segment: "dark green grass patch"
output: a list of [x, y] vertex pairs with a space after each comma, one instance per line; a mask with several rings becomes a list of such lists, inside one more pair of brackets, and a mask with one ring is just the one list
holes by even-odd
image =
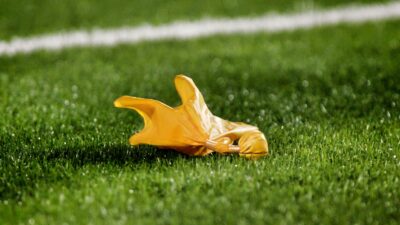
[[[354, 26], [347, 25], [270, 35], [266, 34], [224, 36], [180, 42], [156, 42], [110, 48], [72, 49], [56, 53], [39, 52], [34, 54], [0, 58], [0, 224], [34, 223], [39, 224], [88, 224], [132, 223], [143, 224], [212, 224], [225, 223], [258, 224], [396, 224], [400, 219], [399, 168], [400, 146], [400, 41], [399, 20]], [[257, 125], [265, 132], [270, 144], [271, 156], [257, 161], [250, 161], [234, 156], [211, 156], [203, 158], [190, 158], [177, 153], [157, 150], [149, 146], [130, 147], [127, 142], [130, 135], [141, 128], [142, 122], [139, 116], [132, 111], [116, 109], [111, 105], [114, 99], [125, 94], [159, 99], [173, 105], [180, 103], [172, 82], [174, 74], [185, 73], [193, 78], [203, 93], [211, 111], [224, 118]]]
[[344, 0], [255, 0], [206, 0], [200, 1], [178, 0], [171, 1], [157, 0], [104, 0], [100, 1], [86, 0], [42, 0], [38, 1], [26, 0], [0, 0], [0, 40], [7, 39], [17, 36], [28, 36], [38, 34], [45, 32], [58, 32], [61, 30], [67, 30], [83, 28], [111, 27], [129, 25], [136, 25], [145, 23], [160, 24], [176, 20], [188, 20], [197, 19], [203, 17], [215, 17], [254, 16], [273, 11], [295, 11], [326, 7], [352, 3], [363, 3], [386, 2], [388, 0], [354, 0], [350, 1]]

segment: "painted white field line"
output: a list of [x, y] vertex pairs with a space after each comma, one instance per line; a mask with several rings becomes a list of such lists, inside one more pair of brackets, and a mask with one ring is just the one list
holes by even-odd
[[187, 39], [222, 34], [250, 33], [259, 32], [274, 32], [316, 27], [316, 26], [329, 25], [347, 22], [352, 23], [395, 18], [400, 18], [400, 2], [390, 2], [385, 4], [379, 4], [344, 7], [327, 10], [317, 11], [311, 11], [288, 14], [271, 14], [258, 17], [246, 18], [222, 19], [205, 19], [189, 22], [175, 22], [170, 24], [158, 26], [145, 25], [136, 27], [125, 27], [113, 29], [96, 29], [89, 31], [84, 30], [71, 32], [51, 34], [40, 36], [24, 38], [15, 38], [8, 42], [0, 41], [0, 55], [13, 55], [19, 53], [27, 53], [39, 50], [55, 50], [79, 46], [111, 46], [123, 43], [135, 43], [143, 41], [170, 39]]

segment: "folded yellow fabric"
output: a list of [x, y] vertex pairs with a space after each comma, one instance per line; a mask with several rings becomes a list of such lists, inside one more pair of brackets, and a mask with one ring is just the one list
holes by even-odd
[[213, 115], [209, 110], [202, 95], [194, 83], [192, 79], [183, 75], [177, 75], [175, 78], [175, 86], [182, 101], [182, 105], [173, 108], [157, 100], [126, 96], [123, 96], [114, 101], [114, 106], [121, 108], [128, 108], [136, 111], [144, 118], [144, 128], [138, 133], [132, 136], [129, 140], [131, 145], [147, 144], [156, 146], [165, 149], [172, 149], [190, 155], [199, 156], [203, 156], [213, 152], [224, 154], [231, 153], [237, 153], [241, 156], [254, 159], [264, 156], [268, 154], [268, 145], [265, 136], [254, 126], [239, 122], [232, 122], [225, 120]]

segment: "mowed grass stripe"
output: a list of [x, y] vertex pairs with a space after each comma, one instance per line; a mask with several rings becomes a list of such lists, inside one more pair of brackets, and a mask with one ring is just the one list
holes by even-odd
[[[1, 72], [0, 81], [0, 224], [12, 224], [34, 222], [38, 224], [54, 223], [86, 224], [135, 223], [208, 224], [212, 223], [275, 224], [396, 224], [399, 218], [400, 136], [400, 84], [400, 57], [400, 21], [389, 21], [354, 26], [348, 25], [285, 33], [221, 36], [180, 42], [172, 41], [119, 46], [111, 48], [71, 49], [56, 53], [42, 52], [0, 59]], [[177, 104], [179, 100], [172, 83], [173, 75], [185, 73], [194, 79], [203, 93], [210, 108], [216, 115], [235, 121], [242, 121], [257, 125], [265, 132], [270, 144], [271, 156], [254, 162], [233, 156], [213, 156], [202, 158], [192, 158], [147, 146], [130, 148], [127, 138], [142, 127], [141, 117], [131, 111], [115, 109], [112, 105], [113, 100], [123, 94], [159, 99], [171, 105]]]

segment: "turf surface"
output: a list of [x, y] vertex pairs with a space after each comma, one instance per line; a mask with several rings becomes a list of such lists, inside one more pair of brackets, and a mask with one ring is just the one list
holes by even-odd
[[[34, 54], [0, 58], [0, 224], [28, 223], [33, 224], [218, 224], [396, 224], [400, 219], [400, 160], [400, 65], [400, 21], [390, 21], [353, 26], [346, 25], [270, 35], [266, 34], [223, 36], [180, 42], [171, 41], [110, 48], [72, 49], [54, 53], [40, 52]], [[269, 140], [271, 156], [257, 161], [250, 161], [234, 156], [213, 155], [202, 158], [192, 158], [173, 152], [158, 150], [148, 146], [131, 148], [126, 141], [130, 135], [142, 127], [142, 121], [136, 113], [128, 110], [115, 109], [112, 105], [114, 99], [125, 94], [159, 99], [172, 105], [180, 103], [172, 83], [173, 75], [180, 73], [191, 76], [198, 85], [213, 113], [229, 120], [246, 122], [259, 126]]]
[[16, 36], [23, 36], [39, 34], [46, 32], [56, 32], [82, 28], [105, 27], [110, 27], [126, 25], [134, 25], [146, 23], [161, 24], [172, 21], [179, 20], [197, 19], [204, 17], [217, 17], [254, 16], [273, 11], [274, 12], [279, 11], [283, 12], [305, 10], [329, 7], [350, 3], [354, 4], [384, 2], [388, 2], [388, 0], [355, 0], [351, 1], [345, 0], [255, 0], [204, 0], [200, 1], [178, 0], [171, 1], [157, 0], [148, 0], [144, 1], [136, 0], [104, 0], [100, 1], [86, 0], [42, 0], [38, 1], [26, 0], [0, 0], [0, 40], [9, 39]]

